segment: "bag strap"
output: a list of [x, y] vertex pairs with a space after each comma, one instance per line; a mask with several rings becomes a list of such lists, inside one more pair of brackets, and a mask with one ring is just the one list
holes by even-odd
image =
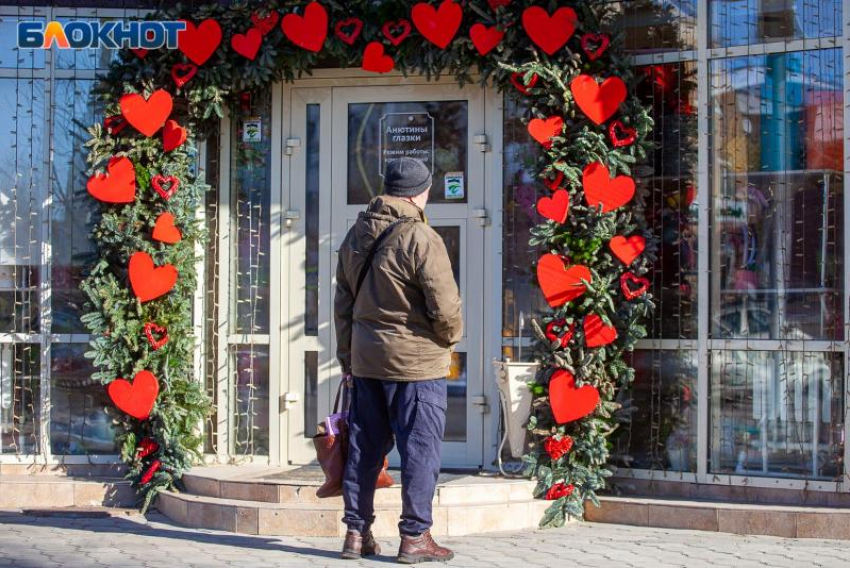
[[401, 217], [393, 222], [379, 234], [368, 253], [364, 264], [359, 274], [357, 284], [354, 293], [353, 302], [356, 301], [376, 253], [381, 244], [389, 235], [395, 227], [405, 222], [412, 222], [416, 220], [410, 217]]
[[[341, 380], [336, 394], [332, 412], [332, 414], [336, 414], [340, 412], [340, 399], [347, 399], [351, 397], [343, 396], [344, 392], [343, 389], [350, 388], [349, 379], [348, 381], [344, 375]], [[342, 408], [343, 411], [347, 410], [347, 408]]]

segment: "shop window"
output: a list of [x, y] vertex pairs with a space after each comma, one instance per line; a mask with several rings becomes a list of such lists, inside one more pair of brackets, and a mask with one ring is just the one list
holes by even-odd
[[233, 445], [232, 452], [237, 455], [268, 455], [270, 446], [270, 426], [269, 403], [270, 399], [269, 382], [269, 346], [238, 345], [231, 348], [231, 368], [233, 372]]
[[[103, 48], [91, 49], [53, 49], [56, 69], [77, 71], [107, 69], [112, 61], [120, 56], [120, 50]], [[103, 23], [117, 20], [113, 18], [86, 18], [65, 16], [54, 19], [63, 23], [71, 21], [99, 22]]]
[[0, 347], [0, 454], [39, 454], [40, 400], [40, 346], [24, 343], [12, 344], [2, 343]]
[[45, 65], [45, 50], [38, 49], [34, 50], [18, 50], [17, 45], [17, 26], [19, 21], [29, 21], [44, 22], [44, 18], [27, 16], [5, 16], [0, 16], [0, 68], [9, 69], [43, 69]]
[[710, 0], [709, 5], [710, 21], [709, 26], [711, 47], [725, 47], [809, 38], [841, 36], [842, 0]]
[[652, 53], [696, 49], [696, 21], [698, 0], [625, 0], [611, 3], [614, 10], [616, 21], [622, 25], [624, 36], [624, 44], [627, 50], [636, 53]]

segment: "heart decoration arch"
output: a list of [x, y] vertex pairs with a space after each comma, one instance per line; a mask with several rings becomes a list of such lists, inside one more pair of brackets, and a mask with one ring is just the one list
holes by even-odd
[[202, 441], [197, 429], [211, 412], [211, 404], [193, 370], [193, 295], [198, 285], [195, 269], [205, 227], [194, 215], [209, 189], [194, 168], [198, 145], [243, 93], [268, 87], [272, 82], [293, 80], [330, 61], [377, 77], [387, 73], [453, 76], [459, 84], [478, 81], [519, 100], [528, 129], [528, 144], [539, 151], [533, 172], [539, 202], [529, 243], [538, 250], [538, 262], [529, 268], [551, 310], [536, 321], [538, 374], [531, 388], [534, 400], [529, 426], [534, 441], [524, 459], [527, 475], [538, 480], [537, 495], [553, 500], [540, 525], [557, 526], [570, 517], [579, 517], [609, 476], [607, 438], [617, 421], [617, 392], [628, 387], [633, 374], [623, 357], [646, 332], [643, 326], [652, 306], [648, 274], [657, 246], [645, 220], [643, 192], [632, 167], [647, 158], [652, 120], [634, 93], [635, 77], [613, 28], [615, 2], [538, 2], [523, 0], [294, 2], [248, 0], [227, 6], [214, 2], [190, 7], [174, 3], [149, 17], [187, 22], [174, 50], [123, 50], [100, 81], [99, 95], [105, 119], [89, 128], [90, 197], [101, 202], [103, 216], [93, 235], [100, 257], [81, 286], [90, 301], [83, 320], [94, 337], [88, 353], [112, 400], [117, 440], [144, 509], [160, 491], [172, 489], [200, 456]]

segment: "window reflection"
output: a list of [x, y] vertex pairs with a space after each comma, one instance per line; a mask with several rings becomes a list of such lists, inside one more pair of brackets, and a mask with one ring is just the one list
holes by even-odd
[[232, 347], [232, 369], [234, 369], [234, 434], [234, 453], [238, 455], [268, 455], [270, 446], [269, 413], [269, 347], [244, 345]]
[[617, 22], [624, 28], [624, 45], [627, 50], [639, 53], [652, 53], [692, 49], [696, 49], [696, 20], [698, 0], [628, 0], [612, 3], [618, 14]]
[[467, 354], [463, 352], [453, 352], [447, 382], [448, 404], [446, 415], [446, 427], [443, 441], [461, 442], [466, 440], [467, 434], [466, 426], [467, 422]]
[[0, 454], [8, 453], [15, 454], [35, 454], [39, 452], [40, 380], [40, 348], [36, 345], [22, 344], [0, 344]]
[[841, 0], [711, 0], [709, 3], [711, 47], [726, 47], [794, 39], [841, 36], [842, 4]]
[[441, 237], [446, 247], [452, 268], [453, 275], [457, 285], [460, 289], [461, 284], [460, 275], [461, 248], [460, 235], [460, 227], [454, 226], [433, 226], [434, 231]]
[[0, 15], [0, 68], [44, 69], [45, 63], [45, 50], [39, 49], [30, 49], [22, 50], [17, 48], [17, 26], [19, 21], [29, 21], [44, 22], [44, 18], [27, 16], [21, 17]]
[[319, 283], [320, 179], [320, 104], [308, 104], [306, 110], [306, 116], [307, 128], [305, 150], [305, 221], [306, 255], [304, 268], [305, 272], [305, 335], [312, 336], [318, 335], [319, 321]]

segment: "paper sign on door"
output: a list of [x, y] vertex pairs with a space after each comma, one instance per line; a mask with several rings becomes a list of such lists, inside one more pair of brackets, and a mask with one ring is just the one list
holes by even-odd
[[464, 198], [464, 172], [446, 172], [444, 179], [444, 183], [445, 199], [455, 200]]

